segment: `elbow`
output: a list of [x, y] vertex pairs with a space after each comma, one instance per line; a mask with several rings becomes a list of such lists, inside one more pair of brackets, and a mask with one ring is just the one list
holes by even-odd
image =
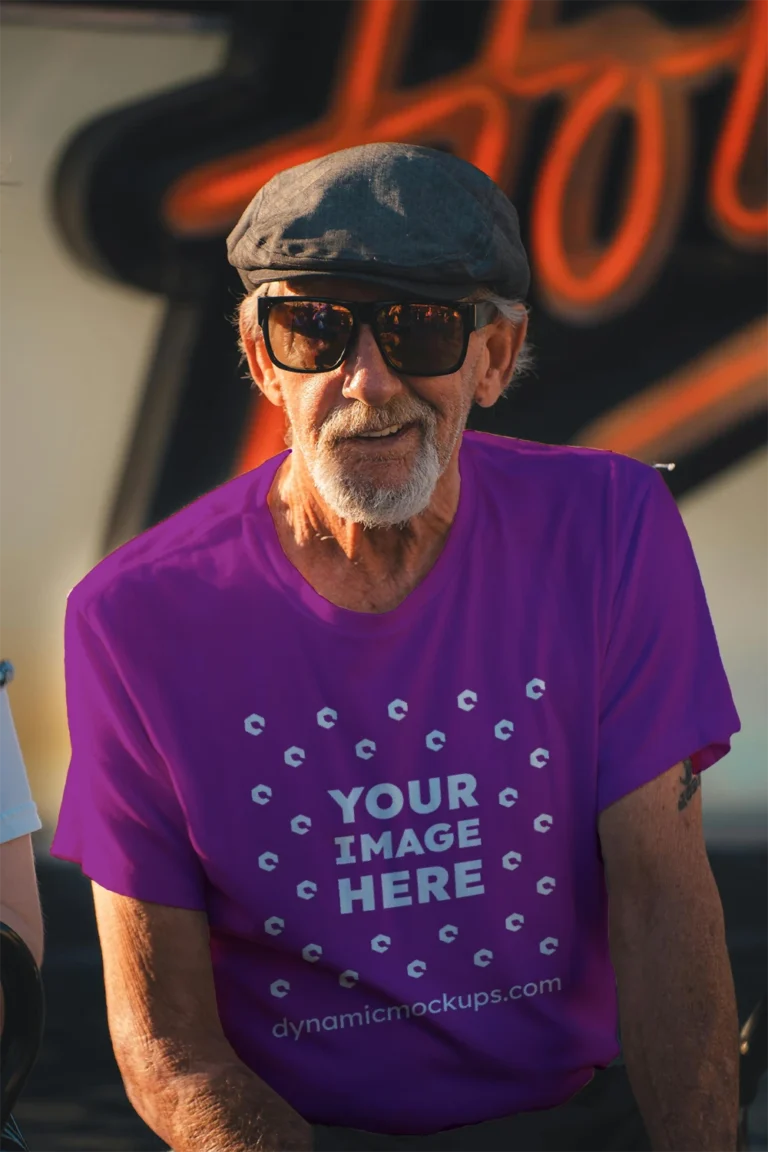
[[33, 957], [38, 968], [42, 967], [44, 956], [44, 928], [40, 907], [19, 909], [3, 903], [0, 907], [0, 919], [16, 932], [26, 945]]
[[158, 1094], [160, 1086], [159, 1081], [153, 1085], [148, 1081], [142, 1080], [127, 1073], [121, 1069], [121, 1076], [125, 1092], [130, 1105], [147, 1126], [159, 1136], [170, 1143], [170, 1135], [164, 1131], [164, 1109], [158, 1106]]
[[173, 1142], [173, 1134], [169, 1129], [168, 1120], [169, 1114], [173, 1110], [167, 1105], [171, 1078], [166, 1067], [153, 1061], [144, 1060], [136, 1049], [130, 1051], [114, 1046], [114, 1053], [128, 1101], [145, 1124], [170, 1146]]
[[638, 901], [614, 899], [609, 903], [609, 935], [612, 961], [617, 974], [638, 969], [648, 970], [655, 959], [666, 956], [668, 962], [685, 957], [688, 964], [695, 963], [698, 968], [710, 961], [727, 960], [725, 926], [722, 905], [714, 883], [701, 883], [682, 893], [669, 889], [655, 894], [655, 898]]
[[194, 1110], [196, 1101], [205, 1078], [195, 1060], [191, 1058], [189, 1046], [172, 1039], [143, 1036], [138, 1028], [130, 1027], [122, 1033], [113, 1026], [112, 1033], [113, 1050], [127, 1097], [131, 1105], [147, 1126], [171, 1147], [178, 1146], [180, 1138], [178, 1128]]

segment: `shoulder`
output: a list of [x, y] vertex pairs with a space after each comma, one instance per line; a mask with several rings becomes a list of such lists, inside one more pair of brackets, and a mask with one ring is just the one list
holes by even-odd
[[609, 451], [566, 445], [554, 445], [485, 433], [466, 432], [461, 453], [468, 454], [480, 478], [499, 483], [507, 482], [574, 499], [594, 497], [599, 494], [624, 505], [628, 502], [641, 501], [660, 483], [666, 490], [666, 485], [653, 467], [633, 458]]
[[144, 604], [149, 595], [160, 599], [181, 591], [183, 586], [205, 580], [215, 584], [217, 573], [241, 547], [245, 517], [258, 498], [265, 479], [261, 468], [237, 477], [212, 490], [114, 550], [93, 567], [68, 594], [68, 609], [91, 619], [112, 608], [130, 611], [131, 603], [137, 595]]

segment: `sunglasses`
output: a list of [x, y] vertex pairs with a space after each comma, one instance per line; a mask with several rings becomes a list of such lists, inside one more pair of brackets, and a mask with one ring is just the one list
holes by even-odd
[[322, 298], [291, 297], [260, 297], [258, 301], [258, 322], [262, 329], [267, 352], [273, 364], [287, 371], [299, 373], [319, 373], [333, 370], [343, 362], [357, 338], [361, 323], [369, 325], [383, 359], [395, 373], [411, 376], [441, 376], [457, 372], [465, 360], [471, 332], [488, 324], [495, 318], [496, 308], [490, 303], [346, 302]]

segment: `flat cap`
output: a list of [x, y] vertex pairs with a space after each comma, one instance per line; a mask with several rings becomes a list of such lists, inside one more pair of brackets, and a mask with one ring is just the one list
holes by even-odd
[[333, 153], [278, 173], [258, 191], [227, 240], [229, 260], [250, 290], [269, 281], [324, 275], [381, 283], [414, 295], [446, 300], [468, 296], [481, 285], [510, 300], [526, 296], [530, 279], [527, 257], [521, 241], [517, 212], [506, 195], [491, 179], [473, 165], [446, 152], [403, 143], [373, 143]]

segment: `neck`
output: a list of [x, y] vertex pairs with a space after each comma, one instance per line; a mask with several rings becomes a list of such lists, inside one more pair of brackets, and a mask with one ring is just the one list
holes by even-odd
[[269, 495], [269, 506], [284, 552], [314, 588], [337, 605], [364, 611], [386, 611], [395, 606], [424, 578], [439, 556], [457, 511], [460, 491], [459, 442], [444, 473], [439, 480], [427, 509], [404, 525], [395, 527], [367, 528], [338, 516], [325, 502], [314, 486], [300, 453], [294, 449], [279, 469]]

